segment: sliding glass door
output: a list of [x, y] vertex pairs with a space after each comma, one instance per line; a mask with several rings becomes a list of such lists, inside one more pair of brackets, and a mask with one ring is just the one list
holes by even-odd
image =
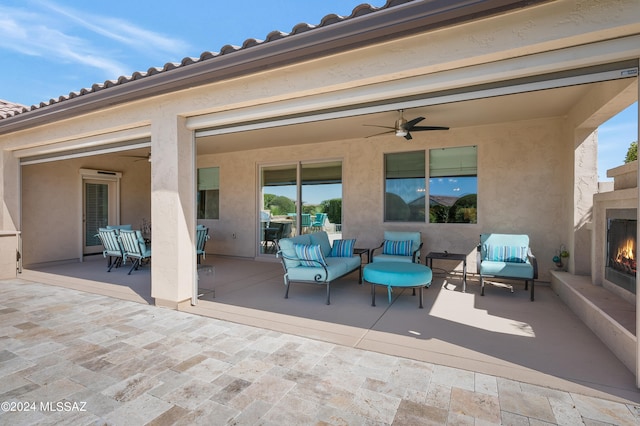
[[342, 218], [342, 161], [327, 161], [325, 162], [304, 162], [264, 166], [260, 167], [260, 185], [258, 254], [263, 255], [274, 255], [276, 251], [275, 240], [321, 230], [328, 232], [330, 239], [340, 238]]
[[83, 254], [92, 254], [101, 252], [103, 247], [96, 235], [98, 232], [98, 228], [110, 225], [117, 224], [117, 210], [118, 206], [117, 193], [117, 181], [83, 179]]

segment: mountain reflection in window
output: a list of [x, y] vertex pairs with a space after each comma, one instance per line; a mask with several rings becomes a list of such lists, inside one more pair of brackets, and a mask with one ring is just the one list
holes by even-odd
[[433, 149], [429, 152], [429, 223], [477, 223], [477, 146]]

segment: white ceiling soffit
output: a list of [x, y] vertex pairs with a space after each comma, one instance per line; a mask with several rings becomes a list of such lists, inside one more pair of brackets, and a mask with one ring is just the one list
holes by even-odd
[[[358, 104], [322, 109], [319, 105], [330, 102], [326, 99], [315, 99], [319, 102], [311, 102], [309, 97], [302, 100], [295, 99], [281, 104], [280, 108], [272, 104], [246, 109], [244, 114], [239, 111], [229, 111], [212, 116], [191, 118], [188, 126], [196, 130], [196, 137], [204, 137], [320, 121], [402, 109], [406, 109], [522, 93], [614, 80], [624, 78], [638, 78], [638, 60], [627, 61], [566, 71], [507, 80], [456, 89], [386, 99], [381, 101]], [[272, 115], [276, 111], [291, 110], [302, 101], [307, 109], [311, 104], [315, 111], [305, 111], [294, 114], [284, 114], [276, 117], [258, 118], [261, 114], [266, 114], [268, 109]], [[208, 122], [209, 126], [198, 130], [197, 126]], [[353, 102], [358, 96], [345, 97]], [[414, 90], [420, 85], [413, 85]]]
[[78, 158], [125, 151], [140, 148], [148, 148], [152, 145], [149, 137], [141, 140], [131, 140], [115, 143], [97, 146], [81, 147], [67, 150], [36, 155], [32, 155], [20, 157], [20, 165], [28, 165]]

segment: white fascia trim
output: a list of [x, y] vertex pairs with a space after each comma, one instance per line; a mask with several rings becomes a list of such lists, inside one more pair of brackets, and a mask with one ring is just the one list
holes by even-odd
[[[144, 126], [80, 138], [70, 139], [63, 142], [41, 145], [23, 149], [13, 150], [13, 156], [21, 160], [21, 164], [33, 164], [57, 160], [81, 157], [91, 155], [103, 154], [139, 148], [151, 147], [151, 126]], [[33, 160], [29, 159], [33, 156]]]
[[101, 148], [83, 150], [77, 151], [73, 150], [68, 152], [62, 152], [26, 157], [20, 160], [20, 165], [29, 165], [70, 159], [120, 152], [140, 148], [151, 148], [151, 142], [149, 139], [148, 141], [134, 142], [116, 146]]
[[[359, 87], [338, 92], [326, 93], [235, 110], [231, 110], [187, 118], [186, 127], [196, 131], [196, 137], [216, 135], [266, 128], [401, 109], [460, 101], [600, 81], [637, 76], [637, 68], [614, 72], [579, 75], [563, 79], [552, 79], [529, 84], [508, 86], [504, 81], [621, 61], [640, 57], [640, 35], [508, 59], [425, 75]], [[459, 93], [455, 95], [441, 96], [396, 103], [383, 101], [413, 96], [417, 93], [431, 93], [480, 85], [495, 82], [496, 88], [480, 91]], [[378, 103], [374, 106], [357, 106], [368, 104]], [[291, 118], [278, 119], [278, 117], [295, 116]], [[333, 109], [333, 112], [315, 113]], [[249, 121], [247, 125], [236, 124]]]

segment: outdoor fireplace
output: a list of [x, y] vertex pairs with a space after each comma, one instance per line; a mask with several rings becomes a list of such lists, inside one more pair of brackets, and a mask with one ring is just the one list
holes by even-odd
[[605, 278], [612, 283], [622, 288], [635, 294], [636, 293], [637, 243], [637, 220], [631, 219], [609, 219], [607, 225], [607, 255], [605, 273]]

